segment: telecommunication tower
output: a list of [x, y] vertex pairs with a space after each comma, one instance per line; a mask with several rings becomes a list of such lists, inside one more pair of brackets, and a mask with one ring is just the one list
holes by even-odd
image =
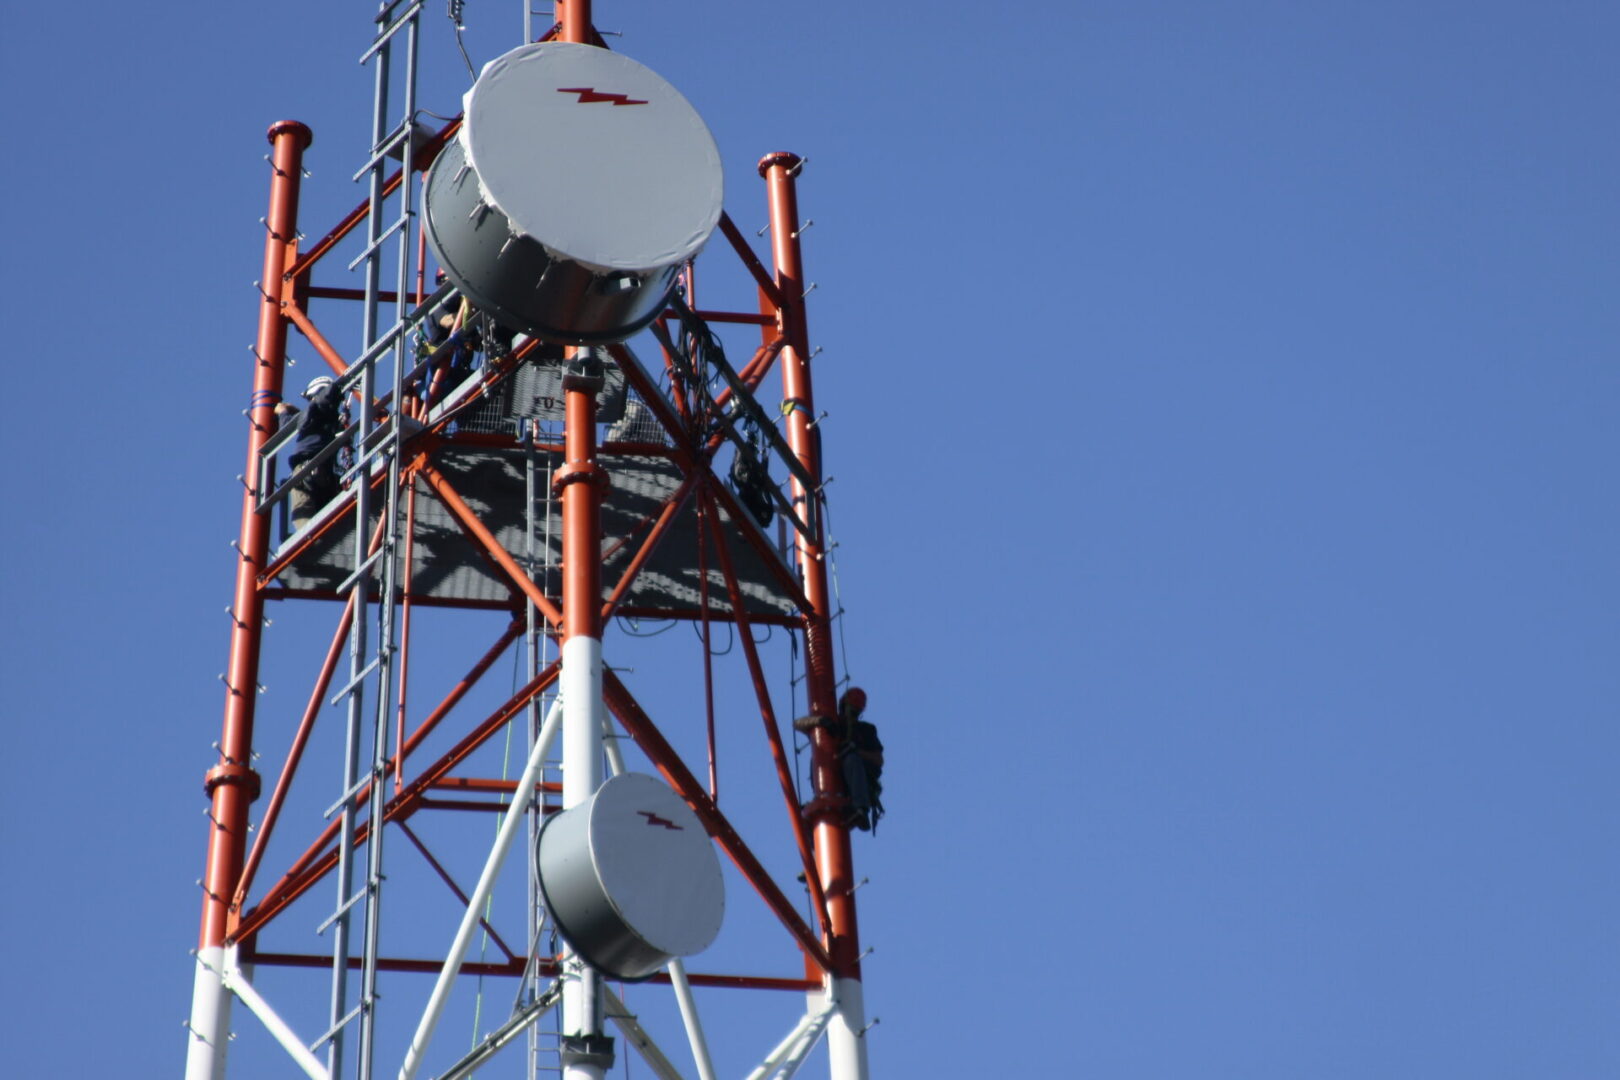
[[[522, 44], [485, 65], [453, 119], [437, 121], [417, 100], [422, 2], [384, 0], [364, 62], [374, 69], [374, 117], [361, 171], [367, 198], [311, 244], [300, 230], [299, 203], [312, 131], [294, 120], [272, 125], [265, 242], [219, 761], [206, 774], [209, 832], [186, 1068], [187, 1080], [223, 1077], [259, 1064], [228, 1055], [233, 1015], [252, 1014], [259, 1047], [314, 1078], [537, 1076], [598, 1080], [628, 1059], [662, 1077], [716, 1076], [712, 1039], [746, 1049], [756, 1078], [791, 1076], [822, 1042], [833, 1080], [862, 1080], [869, 1071], [851, 837], [867, 806], [847, 752], [854, 727], [839, 695], [837, 616], [800, 250], [799, 156], [777, 151], [760, 160], [770, 244], [764, 259], [722, 209], [719, 155], [698, 113], [656, 73], [604, 45], [587, 0], [556, 0], [555, 24], [537, 33], [526, 5]], [[283, 407], [314, 366], [337, 420], [324, 436]], [[699, 304], [697, 268], [722, 258], [744, 287], [742, 301]], [[273, 665], [305, 703], [270, 707], [260, 681]], [[474, 1039], [451, 1047], [441, 1022], [473, 1009]], [[791, 1002], [779, 1027], [731, 1000]], [[288, 341], [295, 332], [320, 360], [291, 375]], [[748, 342], [745, 362], [727, 360], [726, 334]], [[792, 670], [784, 679], [767, 674], [774, 649]], [[752, 918], [755, 928], [739, 946], [727, 932]]]

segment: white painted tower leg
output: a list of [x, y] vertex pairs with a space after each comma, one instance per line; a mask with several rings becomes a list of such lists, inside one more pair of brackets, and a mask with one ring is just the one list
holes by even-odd
[[188, 1023], [189, 1042], [186, 1065], [185, 1080], [222, 1080], [225, 1076], [226, 1054], [228, 1046], [232, 994], [224, 985], [224, 949], [214, 946], [198, 950], [191, 1011]]
[[[830, 1019], [827, 1032], [830, 1080], [868, 1080], [868, 1063], [864, 1033], [866, 1025], [862, 982], [855, 978], [835, 978], [829, 980], [830, 995], [838, 1006]], [[817, 1000], [813, 995], [812, 1006], [813, 1012]], [[824, 995], [820, 1000], [824, 1005], [826, 999]]]
[[[601, 785], [602, 733], [606, 717], [602, 694], [602, 644], [599, 639], [575, 635], [562, 644], [562, 668], [560, 680], [564, 705], [563, 728], [563, 810], [567, 810], [589, 799]], [[562, 1034], [567, 1035], [600, 1035], [602, 1031], [598, 972], [586, 966], [576, 975], [565, 975], [562, 1000]], [[598, 1065], [574, 1063], [564, 1066], [564, 1080], [603, 1080], [605, 1069]]]

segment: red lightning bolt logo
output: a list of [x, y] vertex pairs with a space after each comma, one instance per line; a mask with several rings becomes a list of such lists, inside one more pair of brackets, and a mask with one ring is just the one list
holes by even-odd
[[593, 88], [558, 88], [557, 92], [577, 94], [579, 103], [590, 103], [611, 102], [614, 106], [635, 105], [645, 105], [648, 101], [631, 99], [625, 94], [599, 92]]
[[661, 817], [653, 812], [645, 811], [638, 811], [637, 813], [647, 818], [647, 824], [650, 826], [656, 826], [660, 825], [670, 830], [683, 831], [683, 827]]

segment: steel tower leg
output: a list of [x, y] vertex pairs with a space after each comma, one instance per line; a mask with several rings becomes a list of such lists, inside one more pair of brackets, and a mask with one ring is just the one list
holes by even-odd
[[559, 0], [554, 5], [555, 17], [560, 27], [558, 39], [563, 41], [590, 44], [594, 33], [591, 0]]
[[[563, 700], [563, 808], [571, 808], [588, 799], [601, 784], [602, 731], [607, 717], [602, 695], [601, 588], [601, 500], [607, 474], [595, 460], [596, 392], [602, 384], [600, 372], [586, 372], [575, 366], [564, 379], [566, 404], [565, 461], [554, 482], [561, 490], [563, 529], [563, 626], [561, 689]], [[564, 1046], [564, 1076], [571, 1080], [603, 1080], [605, 1066], [592, 1061], [570, 1060], [580, 1054], [588, 1056], [602, 1034], [599, 975], [585, 964], [576, 973], [565, 976], [563, 1003], [563, 1036], [573, 1047]], [[577, 366], [587, 354], [578, 352], [570, 363]]]
[[[833, 735], [822, 728], [812, 734], [813, 799], [809, 806], [817, 861], [828, 902], [833, 970], [827, 981], [826, 999], [838, 1005], [827, 1029], [832, 1080], [865, 1080], [869, 1072], [863, 1036], [865, 1026], [850, 837], [843, 816], [844, 787]], [[807, 333], [802, 301], [805, 290], [800, 250], [796, 182], [803, 161], [792, 153], [778, 152], [763, 157], [758, 168], [767, 185], [775, 276], [782, 303], [779, 316], [786, 343], [781, 353], [784, 398], [790, 407], [787, 419], [788, 443], [812, 480], [819, 485], [821, 476]], [[837, 706], [831, 623], [833, 607], [828, 584], [823, 520], [817, 505], [822, 491], [805, 489], [798, 479], [792, 480], [792, 496], [811, 527], [811, 536], [796, 535], [796, 550], [806, 596], [813, 608], [805, 630], [808, 703], [812, 714], [833, 715]]]
[[[216, 1080], [224, 1075], [230, 1018], [230, 993], [223, 980], [231, 898], [235, 895], [247, 850], [249, 806], [259, 791], [259, 777], [250, 767], [263, 620], [263, 598], [256, 579], [268, 560], [271, 514], [255, 512], [256, 494], [250, 490], [244, 493], [226, 698], [218, 764], [206, 774], [205, 787], [211, 801], [209, 840], [186, 1070], [187, 1080]], [[291, 284], [283, 280], [295, 239], [303, 151], [313, 142], [309, 128], [294, 121], [281, 121], [268, 129], [273, 169], [261, 284], [254, 392], [250, 405], [247, 476], [257, 477], [260, 449], [277, 428], [274, 408], [281, 398], [287, 327], [282, 311]]]

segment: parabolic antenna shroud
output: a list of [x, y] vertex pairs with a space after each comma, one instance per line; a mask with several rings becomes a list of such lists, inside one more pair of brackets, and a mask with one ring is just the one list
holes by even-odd
[[465, 121], [457, 138], [437, 160], [424, 185], [424, 214], [429, 242], [452, 282], [475, 304], [511, 327], [566, 343], [620, 342], [641, 329], [660, 312], [681, 267], [701, 250], [720, 219], [724, 178], [714, 138], [688, 101], [656, 73], [631, 59], [591, 46], [551, 41], [518, 48], [489, 63], [465, 98]]

